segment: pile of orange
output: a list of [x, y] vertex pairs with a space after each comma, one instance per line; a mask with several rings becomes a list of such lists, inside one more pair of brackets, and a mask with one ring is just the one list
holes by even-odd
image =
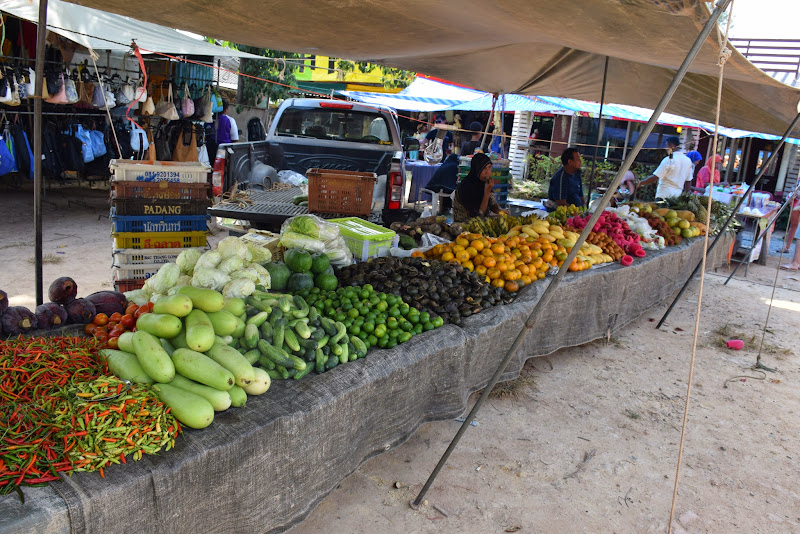
[[[560, 266], [567, 254], [565, 249], [542, 237], [535, 239], [523, 236], [491, 238], [479, 234], [461, 234], [454, 242], [435, 246], [424, 253], [425, 258], [457, 262], [466, 268], [485, 277], [487, 282], [497, 287], [503, 287], [510, 292], [514, 292], [538, 279], [544, 278], [547, 271], [551, 266]], [[424, 254], [414, 254], [420, 256]]]

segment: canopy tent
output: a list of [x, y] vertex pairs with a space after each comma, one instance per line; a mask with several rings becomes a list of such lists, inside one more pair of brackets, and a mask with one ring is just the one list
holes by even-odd
[[[47, 29], [67, 38], [72, 41], [95, 50], [129, 51], [131, 42], [135, 41], [141, 48], [154, 52], [229, 57], [262, 58], [256, 55], [227, 48], [185, 35], [174, 29], [95, 9], [65, 2], [61, 0], [49, 0], [47, 6]], [[25, 20], [38, 23], [39, 0], [0, 0], [0, 10]]]
[[[608, 55], [608, 81], [604, 100], [653, 108], [665, 91], [699, 29], [709, 17], [706, 1], [692, 0], [498, 0], [488, 4], [481, 0], [462, 0], [454, 10], [452, 2], [441, 0], [408, 0], [404, 2], [369, 2], [352, 5], [335, 0], [320, 0], [312, 6], [292, 0], [276, 0], [267, 4], [246, 0], [230, 0], [219, 3], [204, 3], [202, 9], [189, 9], [179, 0], [81, 0], [82, 4], [249, 45], [368, 61], [440, 77], [488, 92], [560, 96], [592, 101], [600, 98], [605, 62]], [[720, 124], [781, 135], [795, 115], [800, 91], [770, 78], [735, 51], [726, 65]], [[666, 111], [713, 122], [716, 108], [719, 46], [716, 34], [710, 34]], [[264, 30], [264, 19], [272, 14], [281, 20]], [[253, 16], [259, 8], [262, 16]]]

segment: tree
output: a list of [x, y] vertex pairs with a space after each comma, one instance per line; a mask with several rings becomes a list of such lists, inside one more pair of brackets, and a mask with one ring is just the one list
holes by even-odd
[[343, 75], [348, 72], [354, 72], [356, 68], [360, 69], [364, 74], [370, 72], [376, 68], [379, 68], [381, 72], [381, 82], [384, 87], [391, 89], [407, 87], [415, 78], [415, 73], [405, 70], [378, 65], [366, 62], [356, 62], [345, 60], [338, 60], [337, 67]]
[[[269, 58], [264, 60], [242, 59], [239, 70], [241, 74], [250, 75], [241, 77], [240, 83], [242, 103], [253, 105], [266, 98], [269, 103], [286, 98], [291, 87], [296, 87], [297, 83], [294, 74], [298, 66], [296, 61], [289, 61], [303, 58], [301, 54], [252, 47], [244, 45], [236, 45], [238, 50]], [[250, 76], [261, 79], [255, 79]]]

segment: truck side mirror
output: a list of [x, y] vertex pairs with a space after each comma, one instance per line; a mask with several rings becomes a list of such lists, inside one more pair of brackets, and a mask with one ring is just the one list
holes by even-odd
[[419, 150], [420, 145], [419, 140], [412, 137], [406, 137], [403, 141], [403, 147], [404, 151], [415, 151]]

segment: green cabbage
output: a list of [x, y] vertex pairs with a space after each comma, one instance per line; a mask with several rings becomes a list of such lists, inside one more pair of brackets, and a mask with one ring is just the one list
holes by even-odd
[[312, 252], [321, 253], [325, 251], [325, 243], [317, 239], [298, 233], [289, 231], [282, 234], [280, 242], [285, 248], [300, 248]]
[[282, 233], [287, 232], [293, 232], [324, 241], [329, 241], [334, 239], [339, 236], [339, 227], [334, 223], [330, 223], [319, 217], [312, 215], [300, 215], [291, 218], [284, 223], [282, 227]]
[[251, 254], [253, 263], [259, 264], [264, 265], [262, 264], [269, 263], [272, 259], [272, 254], [270, 250], [266, 248], [253, 243], [248, 241], [246, 245]]
[[162, 265], [158, 272], [147, 280], [144, 284], [155, 294], [166, 294], [176, 283], [181, 273], [180, 269], [176, 263], [167, 263]]
[[229, 236], [220, 241], [217, 246], [217, 250], [221, 255], [222, 259], [224, 260], [237, 255], [243, 262], [251, 262], [252, 256], [245, 242], [244, 242], [237, 237]]
[[217, 267], [217, 269], [228, 274], [229, 274], [240, 269], [244, 266], [245, 262], [240, 256], [234, 255], [223, 260]]
[[251, 267], [246, 267], [248, 268], [243, 268], [230, 274], [232, 280], [243, 278], [251, 279], [254, 283], [258, 283], [259, 277], [259, 273], [255, 269]]
[[244, 298], [253, 294], [255, 290], [255, 283], [251, 280], [247, 278], [240, 278], [231, 281], [222, 288], [222, 293], [225, 298]]
[[176, 294], [181, 287], [191, 286], [192, 280], [192, 276], [187, 275], [182, 273], [179, 277], [174, 286], [168, 290], [167, 295], [172, 295]]
[[138, 289], [130, 291], [124, 293], [127, 300], [134, 303], [138, 306], [144, 305], [148, 303], [151, 295], [149, 292], [142, 289]]
[[204, 253], [197, 261], [194, 267], [195, 271], [202, 268], [216, 268], [223, 259], [221, 255], [218, 251], [210, 250]]
[[271, 289], [271, 279], [269, 271], [264, 267], [257, 263], [252, 263], [249, 267], [255, 270], [258, 274], [258, 279], [255, 281], [257, 285], [260, 285], [267, 289]]
[[226, 273], [214, 268], [195, 268], [194, 275], [192, 281], [192, 286], [200, 288], [211, 289], [218, 291], [222, 289], [230, 280], [230, 276]]
[[199, 259], [203, 254], [202, 251], [196, 248], [188, 248], [180, 253], [176, 259], [176, 263], [180, 268], [182, 273], [192, 275], [196, 264]]

